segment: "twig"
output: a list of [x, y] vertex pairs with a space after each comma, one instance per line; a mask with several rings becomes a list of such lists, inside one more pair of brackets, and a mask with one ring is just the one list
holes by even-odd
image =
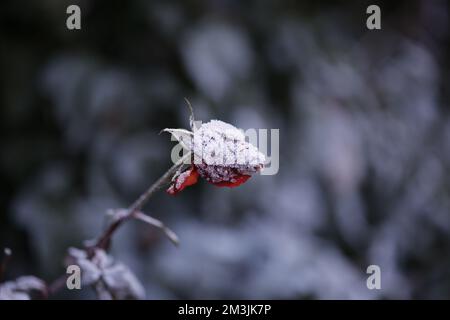
[[[149, 188], [128, 208], [128, 212], [120, 217], [112, 223], [108, 227], [99, 238], [96, 244], [92, 247], [88, 248], [89, 254], [93, 254], [95, 249], [102, 249], [107, 250], [109, 246], [111, 238], [114, 233], [123, 222], [131, 218], [135, 217], [139, 219], [144, 220], [142, 216], [139, 215], [139, 218], [136, 215], [142, 208], [148, 200], [153, 194], [156, 191], [169, 181], [172, 180], [171, 179], [178, 169], [191, 154], [189, 153], [183, 157], [169, 169], [153, 184]], [[176, 236], [173, 232], [164, 227], [163, 230], [168, 237], [173, 241], [178, 238]], [[151, 218], [147, 216], [145, 219]]]
[[[152, 195], [165, 184], [170, 181], [179, 168], [184, 165], [185, 160], [192, 156], [189, 152], [170, 168], [153, 184], [129, 207], [125, 213], [121, 215], [112, 223], [106, 229], [98, 239], [95, 244], [86, 248], [86, 250], [89, 256], [93, 256], [96, 249], [100, 249], [107, 250], [110, 244], [112, 236], [119, 227], [127, 220], [133, 218], [140, 220], [160, 228], [165, 234], [174, 244], [178, 244], [178, 239], [177, 235], [160, 221], [144, 214], [140, 211]], [[67, 275], [62, 275], [48, 286], [48, 292], [50, 295], [55, 293], [64, 287], [67, 279]], [[5, 262], [4, 262], [0, 271], [0, 275], [4, 268]]]

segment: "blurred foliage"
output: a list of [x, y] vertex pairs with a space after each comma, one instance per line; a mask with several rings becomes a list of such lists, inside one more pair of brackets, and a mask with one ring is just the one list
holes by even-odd
[[[127, 206], [170, 165], [171, 141], [157, 132], [166, 127], [188, 127], [188, 114], [182, 97], [189, 97], [200, 120], [221, 119], [243, 128], [280, 128], [280, 171], [277, 175], [253, 177], [246, 185], [230, 190], [203, 184], [190, 188], [175, 198], [160, 192], [145, 210], [168, 223], [181, 237], [181, 248], [174, 248], [155, 231], [133, 222], [119, 231], [113, 245], [113, 254], [129, 266], [145, 286], [147, 298], [450, 298], [450, 226], [449, 167], [450, 161], [449, 80], [449, 9], [447, 1], [377, 1], [382, 10], [382, 30], [367, 31], [365, 9], [373, 1], [247, 1], [225, 0], [203, 1], [43, 1], [2, 1], [0, 5], [0, 245], [12, 248], [13, 256], [6, 279], [30, 273], [51, 281], [64, 272], [62, 261], [68, 246], [81, 246], [83, 240], [95, 237], [104, 226], [106, 209]], [[366, 289], [366, 267], [372, 263], [382, 267], [382, 291]], [[82, 30], [66, 30], [66, 6], [78, 3], [82, 12]], [[89, 291], [61, 294], [68, 298], [91, 298]]]

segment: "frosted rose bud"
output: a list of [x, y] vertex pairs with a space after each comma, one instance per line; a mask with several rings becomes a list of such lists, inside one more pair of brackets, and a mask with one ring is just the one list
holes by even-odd
[[219, 120], [212, 120], [192, 132], [181, 129], [165, 129], [165, 131], [172, 133], [182, 145], [185, 148], [192, 152], [193, 156], [193, 163], [187, 170], [177, 174], [173, 179], [171, 185], [167, 191], [170, 194], [175, 194], [190, 185], [195, 184], [200, 176], [216, 186], [227, 187], [235, 187], [247, 181], [253, 173], [260, 171], [264, 166], [266, 160], [264, 155], [254, 146], [247, 141], [242, 131], [231, 125]]

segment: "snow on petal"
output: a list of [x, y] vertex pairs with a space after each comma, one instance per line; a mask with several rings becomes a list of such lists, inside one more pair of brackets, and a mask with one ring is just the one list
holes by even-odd
[[199, 174], [194, 166], [191, 166], [189, 169], [181, 173], [173, 179], [171, 186], [167, 189], [167, 192], [172, 195], [174, 195], [181, 191], [188, 186], [195, 184], [198, 180]]

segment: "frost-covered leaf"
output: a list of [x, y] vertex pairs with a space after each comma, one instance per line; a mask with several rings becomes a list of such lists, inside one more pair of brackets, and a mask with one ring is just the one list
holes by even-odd
[[36, 277], [32, 276], [23, 276], [18, 278], [14, 281], [9, 281], [4, 283], [0, 285], [0, 300], [31, 300], [30, 293], [33, 291], [37, 291], [42, 293], [40, 294], [46, 294], [46, 284], [40, 279]]
[[173, 129], [167, 128], [162, 130], [162, 132], [167, 132], [171, 134], [181, 145], [185, 150], [191, 151], [192, 149], [192, 145], [193, 133], [190, 131], [183, 129]]
[[95, 288], [97, 295], [98, 299], [103, 300], [113, 300], [114, 297], [112, 295], [103, 281], [99, 281], [95, 284]]
[[141, 299], [145, 298], [145, 290], [136, 277], [127, 266], [122, 263], [116, 261], [102, 249], [96, 249], [92, 257], [89, 257], [86, 251], [74, 248], [69, 248], [69, 255], [74, 258], [75, 262], [82, 270], [82, 282], [86, 285], [93, 285], [98, 295], [99, 299]]
[[86, 259], [79, 259], [77, 263], [81, 270], [82, 280], [83, 285], [90, 285], [98, 281], [101, 275], [101, 271], [100, 270], [95, 264], [90, 261]]
[[80, 267], [81, 271], [81, 280], [83, 285], [90, 285], [96, 283], [100, 278], [102, 272], [101, 269], [96, 262], [89, 260], [86, 251], [75, 248], [69, 248], [69, 255], [74, 259], [74, 263]]
[[[255, 173], [263, 169], [266, 161], [265, 155], [259, 151], [257, 147], [246, 141], [246, 137], [242, 131], [232, 125], [219, 120], [212, 120], [209, 122], [201, 125], [199, 129], [195, 129], [193, 133], [189, 131], [181, 129], [164, 129], [163, 131], [172, 133], [181, 144], [185, 148], [193, 152], [194, 162], [192, 166], [187, 170], [178, 172], [173, 178], [170, 187], [166, 190], [169, 194], [174, 195], [181, 191], [186, 187], [195, 184], [199, 175], [214, 185], [222, 187], [235, 187], [244, 183]], [[190, 145], [185, 145], [186, 137]]]
[[105, 270], [102, 277], [110, 291], [116, 299], [145, 299], [145, 291], [142, 285], [136, 277], [131, 271], [128, 267], [121, 263], [118, 263]]
[[28, 291], [35, 290], [43, 292], [46, 290], [46, 284], [40, 279], [36, 277], [32, 276], [24, 276], [17, 278], [15, 282], [17, 290], [24, 291]]
[[212, 120], [202, 125], [194, 134], [194, 152], [196, 156], [200, 156], [202, 161], [208, 165], [213, 165], [239, 167], [249, 173], [254, 173], [263, 167], [265, 162], [265, 156], [254, 146], [247, 141], [243, 131], [229, 124], [219, 120]]

